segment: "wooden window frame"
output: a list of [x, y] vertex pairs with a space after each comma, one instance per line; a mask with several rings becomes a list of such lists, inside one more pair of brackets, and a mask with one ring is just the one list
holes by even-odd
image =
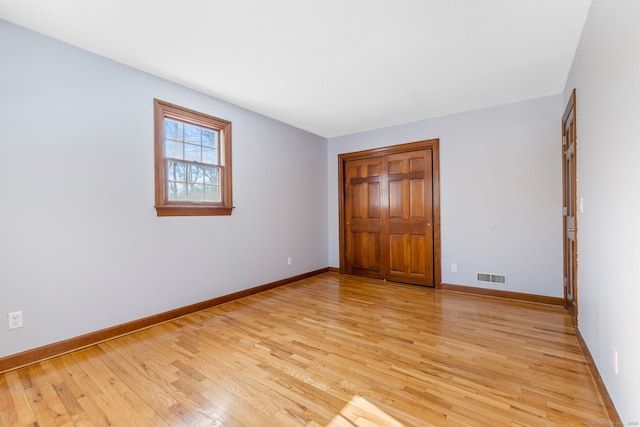
[[[231, 215], [233, 209], [232, 196], [231, 140], [231, 122], [226, 120], [175, 105], [158, 99], [154, 99], [155, 168], [155, 205], [157, 216], [214, 216]], [[221, 175], [221, 202], [213, 202], [169, 201], [167, 194], [167, 173], [165, 159], [165, 130], [164, 122], [165, 118], [169, 118], [203, 127], [215, 129], [219, 132], [220, 165]]]

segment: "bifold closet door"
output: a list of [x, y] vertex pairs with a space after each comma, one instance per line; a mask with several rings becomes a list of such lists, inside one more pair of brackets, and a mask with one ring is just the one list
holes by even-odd
[[434, 286], [433, 275], [433, 213], [432, 162], [431, 149], [390, 155], [384, 157], [385, 189], [387, 194], [383, 194], [386, 209], [383, 233], [384, 237], [383, 252], [388, 253], [388, 273], [384, 278], [394, 281]]
[[378, 278], [383, 278], [382, 263], [382, 189], [381, 185], [382, 165], [382, 157], [350, 161], [346, 163], [344, 172], [345, 190], [346, 260], [346, 273], [355, 275]]
[[345, 162], [344, 175], [345, 251], [345, 273], [429, 286], [434, 286], [433, 188], [432, 184], [433, 162], [431, 149], [419, 150], [349, 161]]

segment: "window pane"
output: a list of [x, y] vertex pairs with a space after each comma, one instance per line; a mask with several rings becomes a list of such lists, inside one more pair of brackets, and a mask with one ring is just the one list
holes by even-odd
[[217, 150], [205, 147], [202, 147], [202, 163], [213, 164], [218, 164], [217, 154]]
[[165, 140], [165, 157], [179, 159], [183, 159], [183, 143], [170, 140]]
[[218, 134], [219, 132], [206, 129], [203, 129], [202, 134], [202, 145], [205, 146], [210, 147], [217, 148], [218, 142], [217, 143], [218, 138]]
[[183, 124], [179, 122], [168, 119], [165, 119], [165, 138], [170, 139], [179, 140], [183, 140]]
[[188, 200], [191, 201], [203, 201], [204, 199], [204, 189], [202, 184], [188, 184]]
[[193, 143], [199, 145], [201, 144], [201, 129], [197, 127], [189, 125], [185, 125], [184, 130], [185, 142], [188, 142]]
[[205, 171], [205, 183], [208, 184], [219, 184], [219, 169], [217, 168], [206, 168]]
[[186, 184], [182, 183], [175, 182], [169, 181], [168, 184], [168, 200], [172, 201], [181, 200], [186, 200]]
[[185, 165], [181, 163], [169, 162], [168, 170], [167, 175], [168, 180], [175, 181], [182, 181], [182, 182], [186, 181], [186, 174], [185, 169], [186, 169]]
[[203, 173], [204, 175], [204, 171], [202, 167], [193, 165], [189, 165], [189, 169], [188, 180], [190, 182], [198, 182], [202, 183], [204, 178]]
[[201, 147], [199, 146], [194, 145], [190, 144], [184, 144], [185, 146], [184, 150], [185, 154], [185, 160], [195, 161], [200, 162], [201, 160]]
[[212, 202], [219, 202], [221, 201], [220, 192], [220, 187], [218, 186], [205, 185], [205, 201]]
[[231, 197], [231, 122], [156, 99], [154, 99], [154, 120], [155, 194], [156, 208], [158, 216], [205, 216], [230, 215], [233, 209]]

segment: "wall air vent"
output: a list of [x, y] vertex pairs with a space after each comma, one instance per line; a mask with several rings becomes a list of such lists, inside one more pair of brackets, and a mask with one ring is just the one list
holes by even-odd
[[477, 273], [477, 281], [480, 282], [499, 284], [506, 284], [506, 275], [499, 274], [481, 273]]

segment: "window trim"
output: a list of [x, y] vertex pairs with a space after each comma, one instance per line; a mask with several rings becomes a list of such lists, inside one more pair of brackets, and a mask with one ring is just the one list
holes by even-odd
[[[232, 196], [231, 139], [231, 122], [226, 120], [175, 105], [158, 99], [154, 99], [155, 185], [155, 208], [158, 216], [212, 216], [231, 215], [233, 209]], [[221, 174], [221, 202], [203, 202], [169, 201], [167, 195], [167, 174], [164, 150], [165, 141], [164, 128], [164, 118], [170, 118], [218, 130], [220, 135], [219, 142]]]

